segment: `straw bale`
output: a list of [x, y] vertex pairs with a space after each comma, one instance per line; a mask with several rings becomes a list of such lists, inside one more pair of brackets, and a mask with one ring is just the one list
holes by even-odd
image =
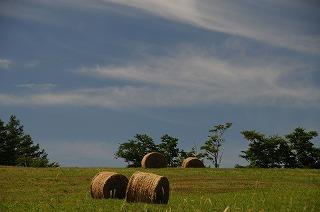
[[185, 168], [203, 168], [204, 166], [203, 162], [196, 157], [189, 157], [185, 159], [184, 160], [182, 163], [182, 167]]
[[162, 168], [167, 167], [167, 163], [165, 157], [160, 153], [156, 152], [152, 152], [147, 154], [142, 158], [141, 164], [143, 168]]
[[113, 198], [124, 199], [125, 197], [126, 188], [128, 183], [128, 179], [123, 175], [113, 172], [104, 171], [99, 173], [92, 179], [90, 187], [91, 193], [92, 198]]
[[160, 204], [167, 204], [169, 199], [169, 182], [167, 178], [163, 176], [156, 175], [156, 174], [140, 172], [138, 171], [133, 174], [130, 179], [127, 187], [126, 194], [126, 202], [140, 202]]

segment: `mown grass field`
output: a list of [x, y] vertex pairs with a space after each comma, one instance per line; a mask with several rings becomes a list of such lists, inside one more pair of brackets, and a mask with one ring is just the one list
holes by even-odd
[[89, 192], [89, 187], [92, 177], [97, 173], [104, 170], [118, 172], [130, 177], [133, 172], [142, 169], [126, 168], [28, 168], [0, 167], [0, 211], [136, 211], [256, 211], [320, 211], [320, 170], [291, 169], [212, 169], [208, 168], [196, 169], [169, 168], [165, 169], [148, 169], [143, 171], [155, 173], [161, 175], [167, 176], [170, 182], [170, 197], [168, 205], [155, 205], [140, 203], [127, 203], [123, 200], [108, 199], [100, 200], [92, 199]]

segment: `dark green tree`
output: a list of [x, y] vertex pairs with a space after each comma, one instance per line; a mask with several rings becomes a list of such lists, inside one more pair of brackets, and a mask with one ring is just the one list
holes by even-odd
[[221, 124], [213, 126], [213, 128], [209, 130], [210, 134], [205, 142], [203, 146], [201, 146], [201, 150], [204, 150], [204, 155], [208, 160], [212, 161], [215, 167], [215, 168], [219, 168], [221, 161], [223, 152], [223, 148], [222, 146], [225, 140], [223, 137], [223, 135], [227, 129], [231, 127], [233, 123], [224, 123], [226, 124]]
[[6, 158], [6, 132], [4, 123], [0, 118], [0, 164], [5, 164], [7, 159]]
[[119, 148], [118, 149], [115, 154], [116, 159], [117, 158], [123, 158], [128, 164], [128, 166], [133, 167], [140, 167], [142, 158], [149, 152], [158, 151], [158, 148], [151, 137], [145, 134], [136, 134], [133, 139], [128, 140], [128, 141], [129, 142], [120, 144]]
[[242, 151], [243, 155], [240, 156], [250, 162], [249, 166], [254, 167], [268, 168], [277, 167], [290, 167], [293, 162], [294, 164], [293, 156], [290, 151], [290, 149], [285, 139], [278, 136], [274, 136], [268, 137], [260, 133], [253, 130], [254, 131], [245, 131], [241, 132], [245, 138], [250, 142], [248, 150]]
[[249, 140], [249, 147], [246, 151], [242, 151], [243, 155], [239, 155], [250, 163], [249, 166], [254, 167], [270, 168], [275, 167], [279, 167], [294, 168], [299, 167], [316, 168], [320, 168], [320, 149], [315, 147], [311, 141], [311, 140], [317, 136], [317, 131], [306, 131], [302, 128], [296, 128], [293, 132], [289, 134], [284, 137], [276, 136], [266, 136], [258, 132], [254, 131], [243, 131], [242, 133], [245, 139]]
[[55, 166], [59, 165], [56, 163], [50, 163], [44, 150], [40, 148], [39, 144], [35, 145], [30, 135], [24, 133], [23, 127], [20, 123], [16, 116], [12, 115], [8, 123], [4, 126], [2, 121], [0, 121], [0, 142], [1, 140], [0, 149], [1, 147], [0, 153], [0, 157], [1, 165], [7, 165], [30, 166], [42, 167]]
[[[115, 158], [122, 158], [128, 163], [128, 167], [140, 167], [142, 158], [148, 153], [153, 152], [153, 151], [162, 153], [165, 157], [169, 167], [175, 167], [180, 166], [183, 159], [190, 156], [195, 156], [196, 153], [193, 148], [190, 152], [186, 152], [183, 150], [178, 148], [178, 138], [173, 137], [166, 134], [162, 136], [159, 144], [155, 144], [153, 139], [149, 136], [145, 134], [136, 134], [133, 139], [127, 140], [129, 142], [121, 143], [118, 149], [115, 153]], [[204, 157], [199, 154], [196, 155], [200, 158]]]
[[172, 167], [176, 167], [180, 165], [181, 163], [180, 154], [181, 150], [177, 147], [178, 143], [178, 138], [172, 137], [166, 134], [161, 137], [161, 142], [158, 146], [158, 148], [159, 152], [163, 154], [167, 160], [168, 166]]
[[6, 133], [4, 145], [4, 161], [5, 161], [3, 165], [17, 165], [17, 161], [18, 159], [21, 155], [21, 150], [19, 149], [19, 145], [23, 138], [24, 134], [23, 127], [20, 123], [20, 121], [16, 118], [17, 117], [12, 115], [9, 120], [5, 127]]
[[306, 131], [304, 128], [298, 127], [291, 133], [285, 136], [290, 146], [291, 151], [295, 158], [296, 162], [296, 167], [319, 168], [320, 168], [319, 159], [320, 161], [319, 152], [319, 148], [314, 147], [314, 144], [310, 141], [319, 135], [316, 131]]

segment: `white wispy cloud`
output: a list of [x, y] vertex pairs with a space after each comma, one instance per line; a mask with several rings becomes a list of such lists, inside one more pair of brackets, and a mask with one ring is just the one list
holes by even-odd
[[241, 36], [260, 41], [276, 46], [308, 53], [320, 54], [320, 37], [318, 28], [319, 16], [316, 15], [320, 8], [319, 4], [307, 1], [295, 0], [262, 0], [258, 1], [244, 0], [240, 3], [236, 0], [225, 1], [217, 0], [147, 0], [97, 0], [93, 1], [77, 0], [64, 1], [60, 0], [56, 1], [48, 1], [30, 0], [28, 4], [22, 4], [5, 1], [1, 4], [0, 14], [8, 16], [17, 17], [50, 23], [65, 22], [61, 17], [52, 12], [51, 9], [59, 10], [62, 8], [94, 11], [94, 10], [110, 12], [115, 11], [120, 15], [127, 15], [132, 16], [133, 13], [127, 8], [120, 9], [115, 6], [118, 5], [125, 6], [131, 8], [139, 9], [153, 15], [167, 19], [218, 32]]
[[320, 39], [319, 32], [313, 29], [316, 29], [319, 21], [306, 18], [306, 11], [312, 14], [315, 14], [319, 5], [311, 5], [307, 2], [294, 0], [287, 0], [281, 1], [273, 0], [269, 1], [263, 0], [258, 2], [246, 0], [240, 2], [235, 0], [233, 1], [209, 0], [160, 0], [132, 0], [128, 1], [124, 0], [106, 0], [106, 2], [111, 2], [137, 8], [168, 19], [171, 19], [215, 31], [237, 35], [265, 42], [275, 46], [283, 47], [300, 51], [320, 54]]
[[15, 105], [61, 105], [94, 106], [112, 108], [151, 107], [184, 107], [200, 105], [226, 104], [261, 105], [274, 105], [286, 107], [316, 107], [320, 102], [320, 95], [319, 88], [313, 85], [310, 80], [313, 73], [309, 65], [297, 62], [291, 59], [262, 58], [242, 58], [241, 60], [221, 59], [205, 52], [194, 51], [188, 54], [182, 53], [161, 58], [150, 56], [140, 62], [119, 66], [107, 66], [83, 67], [74, 72], [87, 76], [98, 77], [105, 80], [116, 79], [124, 83], [112, 87], [92, 88], [68, 90], [63, 92], [39, 92], [26, 95], [14, 95], [0, 94], [0, 104]]
[[25, 62], [25, 67], [30, 68], [34, 68], [40, 64], [40, 60], [32, 60], [28, 61], [26, 64]]
[[0, 58], [0, 69], [8, 69], [12, 63], [12, 61], [8, 59], [6, 59]]
[[21, 84], [17, 85], [17, 87], [30, 89], [45, 90], [51, 89], [57, 86], [55, 85], [57, 84], [49, 83], [27, 83], [25, 84]]

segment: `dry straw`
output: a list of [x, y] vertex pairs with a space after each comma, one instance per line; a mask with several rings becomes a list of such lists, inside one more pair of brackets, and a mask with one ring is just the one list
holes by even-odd
[[163, 176], [156, 175], [156, 174], [140, 172], [135, 172], [131, 177], [128, 184], [126, 194], [126, 202], [141, 202], [150, 203], [163, 204], [167, 204], [169, 199], [169, 182], [167, 178]]
[[157, 152], [152, 152], [147, 154], [142, 158], [141, 164], [143, 168], [162, 168], [167, 167], [167, 163], [165, 157], [161, 154]]
[[182, 167], [185, 168], [200, 168], [204, 167], [204, 166], [203, 162], [196, 157], [189, 157], [185, 159], [182, 163]]
[[121, 199], [125, 198], [126, 188], [128, 183], [128, 179], [123, 175], [113, 172], [109, 172], [105, 171], [99, 173], [92, 179], [90, 187], [91, 191], [91, 196], [94, 198], [117, 198]]

